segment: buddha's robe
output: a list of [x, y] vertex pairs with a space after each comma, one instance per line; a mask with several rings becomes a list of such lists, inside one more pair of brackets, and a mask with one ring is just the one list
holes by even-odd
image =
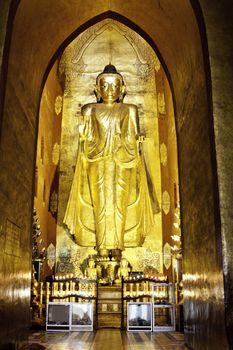
[[118, 249], [122, 250], [126, 247], [141, 246], [153, 223], [154, 213], [159, 211], [157, 200], [150, 196], [148, 189], [147, 175], [143, 158], [141, 154], [138, 139], [139, 133], [137, 107], [129, 104], [115, 103], [109, 106], [103, 103], [85, 105], [82, 110], [82, 121], [80, 127], [80, 143], [76, 167], [64, 221], [69, 230], [73, 234], [78, 245], [83, 246], [94, 246], [97, 250], [104, 249]]

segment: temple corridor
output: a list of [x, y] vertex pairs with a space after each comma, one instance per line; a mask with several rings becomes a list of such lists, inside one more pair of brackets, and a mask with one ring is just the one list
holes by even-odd
[[[39, 344], [49, 350], [96, 350], [138, 350], [142, 349], [151, 350], [183, 350], [188, 349], [184, 344], [184, 337], [182, 333], [176, 332], [157, 333], [143, 332], [122, 332], [116, 329], [102, 329], [95, 332], [75, 332], [67, 333], [63, 332], [55, 333], [45, 333], [44, 331], [32, 332], [29, 337], [30, 349], [39, 349], [35, 344]], [[34, 344], [35, 347], [31, 346]]]

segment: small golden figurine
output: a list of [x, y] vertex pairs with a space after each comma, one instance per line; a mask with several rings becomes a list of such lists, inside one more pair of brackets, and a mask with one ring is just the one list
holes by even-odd
[[129, 276], [129, 274], [131, 271], [131, 269], [128, 264], [128, 260], [124, 258], [122, 258], [120, 264], [120, 265], [117, 272], [117, 280], [116, 278], [115, 283], [119, 284], [120, 283], [121, 283], [122, 276], [124, 278]]
[[97, 279], [97, 270], [95, 266], [95, 262], [93, 258], [89, 258], [88, 262], [88, 266], [85, 271], [85, 274], [88, 279], [95, 280]]

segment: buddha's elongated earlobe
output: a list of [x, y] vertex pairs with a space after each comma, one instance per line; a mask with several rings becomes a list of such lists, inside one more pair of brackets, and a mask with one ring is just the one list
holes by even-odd
[[119, 102], [122, 102], [126, 94], [126, 89], [125, 85], [122, 85], [121, 89], [121, 93], [119, 97]]
[[99, 90], [98, 85], [95, 85], [94, 93], [95, 93], [97, 100], [97, 102], [100, 102], [102, 98]]

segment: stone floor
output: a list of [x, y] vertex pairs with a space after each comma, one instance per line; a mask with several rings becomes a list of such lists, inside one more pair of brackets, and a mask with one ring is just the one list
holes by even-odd
[[55, 350], [141, 350], [183, 350], [187, 349], [184, 344], [184, 337], [182, 333], [174, 332], [155, 333], [145, 332], [127, 332], [116, 329], [102, 329], [92, 332], [54, 332], [47, 333], [43, 331], [34, 332], [30, 333], [29, 340], [32, 349], [38, 344], [43, 345], [44, 349]]

